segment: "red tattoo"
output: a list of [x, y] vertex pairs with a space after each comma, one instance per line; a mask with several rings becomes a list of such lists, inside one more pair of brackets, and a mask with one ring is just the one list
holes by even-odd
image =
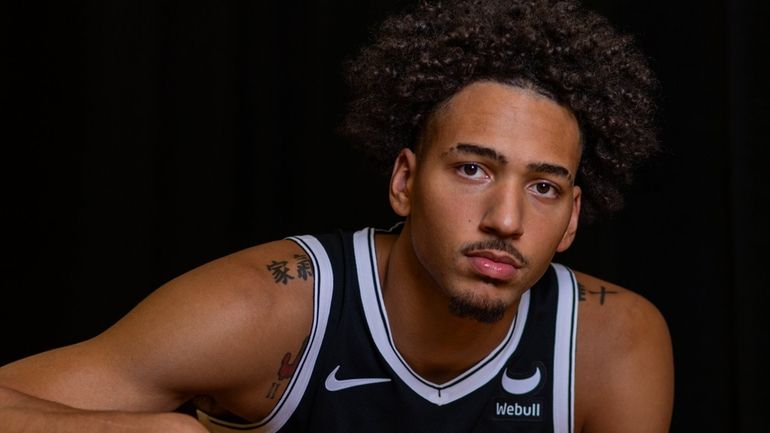
[[296, 370], [298, 359], [295, 359], [294, 363], [290, 363], [291, 353], [286, 353], [281, 361], [281, 365], [278, 371], [278, 380], [282, 380], [290, 378]]
[[277, 373], [279, 381], [282, 380], [291, 378], [295, 371], [298, 365], [298, 361], [304, 352], [308, 342], [309, 336], [305, 338], [296, 358], [292, 364], [291, 359], [291, 353], [287, 352], [282, 358], [281, 365]]

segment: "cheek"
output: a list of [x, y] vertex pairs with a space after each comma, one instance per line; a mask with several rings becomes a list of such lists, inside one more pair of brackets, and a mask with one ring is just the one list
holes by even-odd
[[538, 246], [542, 248], [549, 253], [557, 247], [561, 240], [569, 224], [571, 214], [568, 205], [557, 211], [551, 209], [547, 212], [540, 212], [536, 210], [532, 213], [532, 217], [528, 225], [530, 237], [538, 240]]
[[451, 237], [458, 237], [468, 235], [467, 231], [472, 229], [478, 225], [479, 215], [477, 214], [481, 206], [476, 197], [466, 194], [459, 194], [448, 189], [441, 191], [433, 191], [431, 196], [433, 199], [424, 203], [423, 214], [426, 219], [424, 222], [427, 230], [441, 232], [444, 236]]
[[457, 194], [449, 188], [433, 187], [425, 185], [418, 191], [422, 199], [415, 203], [413, 207], [411, 217], [413, 225], [412, 229], [415, 240], [423, 249], [422, 253], [427, 253], [426, 246], [430, 246], [431, 255], [445, 257], [452, 255], [458, 244], [471, 240], [468, 232], [474, 226], [474, 217], [472, 213], [477, 205], [465, 199], [459, 199]]

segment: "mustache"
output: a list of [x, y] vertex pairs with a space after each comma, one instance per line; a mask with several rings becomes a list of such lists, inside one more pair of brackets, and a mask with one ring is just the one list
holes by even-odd
[[529, 262], [523, 254], [510, 242], [500, 239], [490, 239], [488, 240], [478, 241], [465, 244], [461, 247], [461, 252], [466, 255], [477, 251], [488, 250], [494, 250], [506, 253], [514, 258], [522, 267], [527, 266]]

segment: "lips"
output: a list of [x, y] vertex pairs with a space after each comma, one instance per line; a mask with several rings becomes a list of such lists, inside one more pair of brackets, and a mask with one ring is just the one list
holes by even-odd
[[508, 280], [514, 277], [520, 267], [513, 258], [509, 256], [496, 254], [484, 251], [471, 253], [467, 255], [473, 268], [478, 273], [486, 277], [497, 280]]

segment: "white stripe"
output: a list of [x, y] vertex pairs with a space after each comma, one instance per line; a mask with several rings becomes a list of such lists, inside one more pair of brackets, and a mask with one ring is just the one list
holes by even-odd
[[577, 288], [573, 273], [567, 268], [558, 264], [551, 264], [556, 272], [558, 284], [558, 303], [554, 349], [554, 356], [553, 411], [554, 433], [573, 433], [574, 423], [574, 370], [577, 315], [578, 311]]
[[309, 236], [288, 237], [301, 246], [312, 260], [314, 273], [314, 310], [313, 323], [307, 347], [294, 374], [291, 379], [281, 399], [270, 414], [261, 421], [253, 424], [241, 424], [218, 420], [201, 412], [198, 413], [199, 420], [213, 433], [238, 433], [246, 431], [257, 433], [273, 433], [278, 431], [288, 420], [298, 406], [308, 386], [324, 337], [331, 308], [333, 289], [333, 273], [329, 257], [321, 244], [315, 237]]

